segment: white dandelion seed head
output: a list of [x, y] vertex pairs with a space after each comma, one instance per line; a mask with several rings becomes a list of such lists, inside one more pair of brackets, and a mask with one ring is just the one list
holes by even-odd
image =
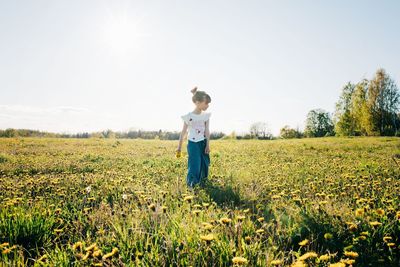
[[85, 189], [87, 193], [90, 193], [91, 191], [91, 186], [87, 186]]

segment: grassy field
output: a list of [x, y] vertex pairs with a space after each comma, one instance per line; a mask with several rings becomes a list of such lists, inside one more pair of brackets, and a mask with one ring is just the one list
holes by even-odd
[[143, 140], [14, 138], [0, 140], [0, 265], [113, 266], [335, 266], [400, 266], [400, 155], [400, 138], [331, 138], [263, 141], [249, 140], [224, 140], [211, 142], [211, 161], [209, 179], [204, 187], [189, 191], [185, 184], [187, 157], [175, 158], [176, 141]]

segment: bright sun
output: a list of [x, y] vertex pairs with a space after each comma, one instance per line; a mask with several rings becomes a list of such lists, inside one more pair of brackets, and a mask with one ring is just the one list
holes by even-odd
[[133, 21], [132, 19], [125, 15], [121, 15], [119, 16], [112, 16], [106, 21], [104, 29], [104, 33], [105, 41], [109, 47], [111, 47], [115, 51], [124, 54], [126, 54], [139, 48], [141, 40], [144, 35], [140, 30], [139, 25], [139, 21], [137, 22]]

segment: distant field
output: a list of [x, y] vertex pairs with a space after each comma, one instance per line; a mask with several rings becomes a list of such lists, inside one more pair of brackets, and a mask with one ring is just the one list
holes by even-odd
[[35, 264], [65, 266], [228, 266], [240, 265], [257, 266], [400, 266], [400, 138], [330, 138], [262, 141], [248, 140], [211, 141], [211, 162], [209, 180], [206, 187], [189, 192], [185, 184], [187, 157], [175, 158], [177, 142], [153, 140], [0, 138], [0, 265]]

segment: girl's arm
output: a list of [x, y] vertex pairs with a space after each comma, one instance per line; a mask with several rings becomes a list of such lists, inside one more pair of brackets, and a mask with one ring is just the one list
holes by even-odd
[[182, 130], [180, 135], [179, 142], [178, 146], [177, 151], [181, 151], [181, 147], [182, 147], [183, 140], [187, 132], [188, 124], [187, 126], [186, 122], [184, 122]]
[[205, 135], [207, 140], [205, 152], [206, 153], [208, 154], [210, 151], [210, 137], [209, 124], [210, 120], [207, 120], [205, 123]]

